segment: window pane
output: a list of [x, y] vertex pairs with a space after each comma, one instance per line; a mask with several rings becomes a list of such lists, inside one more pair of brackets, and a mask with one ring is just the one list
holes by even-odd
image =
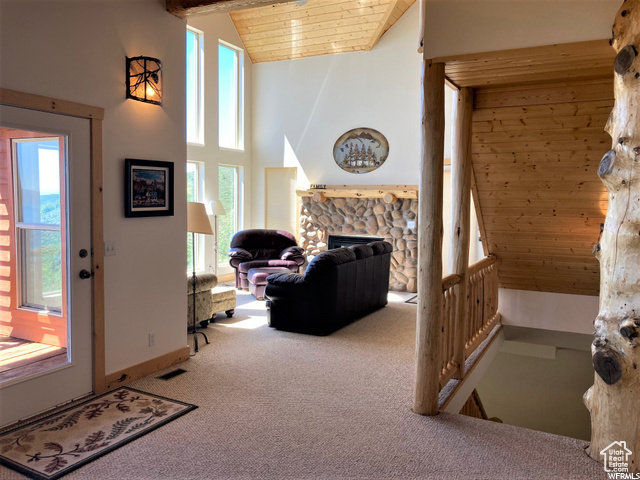
[[[191, 202], [200, 201], [199, 182], [199, 173], [198, 164], [191, 162], [187, 162], [187, 201]], [[187, 233], [187, 272], [193, 272], [193, 238], [191, 233]], [[198, 244], [200, 235], [196, 235], [195, 241], [196, 245], [195, 253], [196, 255], [196, 266], [198, 267], [200, 263], [198, 247]]]
[[200, 74], [199, 35], [192, 31], [187, 30], [186, 37], [186, 106], [187, 128], [187, 141], [196, 143], [201, 142], [200, 135]]
[[237, 230], [238, 182], [238, 169], [235, 167], [229, 167], [219, 166], [219, 199], [224, 207], [226, 214], [218, 217], [218, 263], [226, 263], [228, 260], [228, 253], [231, 239]]
[[192, 233], [187, 233], [187, 269], [188, 273], [193, 271], [193, 238]]
[[15, 141], [17, 170], [18, 196], [18, 222], [37, 224], [60, 225], [60, 168], [59, 145], [58, 139], [50, 140], [24, 141]]
[[198, 169], [196, 164], [188, 162], [187, 165], [187, 201], [192, 202], [197, 201], [198, 197]]
[[61, 233], [57, 231], [51, 231], [32, 229], [19, 229], [22, 260], [21, 264], [22, 296], [22, 305], [57, 311], [61, 311], [62, 301], [61, 238]]
[[219, 45], [219, 146], [229, 148], [238, 148], [238, 136], [237, 132], [238, 124], [238, 59], [238, 52], [222, 45]]

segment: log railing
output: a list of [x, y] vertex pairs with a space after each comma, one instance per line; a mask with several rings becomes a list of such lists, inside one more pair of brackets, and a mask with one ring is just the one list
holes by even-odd
[[464, 359], [472, 354], [488, 336], [500, 319], [497, 309], [498, 305], [497, 257], [490, 255], [469, 267], [468, 271], [467, 316], [463, 319], [459, 319], [457, 312], [457, 297], [460, 293], [456, 287], [460, 282], [460, 276], [454, 274], [443, 278], [443, 310], [439, 350], [440, 382], [441, 389], [453, 377], [458, 367], [456, 359], [456, 344], [461, 343], [460, 335], [464, 335]]

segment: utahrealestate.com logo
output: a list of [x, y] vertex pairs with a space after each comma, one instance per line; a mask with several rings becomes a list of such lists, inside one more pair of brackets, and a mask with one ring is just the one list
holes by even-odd
[[627, 448], [626, 441], [618, 441], [612, 443], [600, 452], [604, 461], [604, 469], [607, 474], [609, 479], [622, 480], [640, 480], [640, 474], [629, 472], [629, 456], [632, 455], [632, 451]]

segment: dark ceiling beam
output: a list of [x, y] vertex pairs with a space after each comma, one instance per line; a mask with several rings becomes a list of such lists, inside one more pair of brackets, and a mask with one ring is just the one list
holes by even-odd
[[293, 0], [166, 0], [166, 10], [177, 17], [184, 18], [196, 15], [201, 15], [215, 13], [227, 13], [233, 11], [266, 6], [284, 3], [291, 3]]

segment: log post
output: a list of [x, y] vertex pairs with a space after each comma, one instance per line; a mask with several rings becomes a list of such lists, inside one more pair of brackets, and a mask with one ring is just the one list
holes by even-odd
[[422, 133], [422, 155], [420, 167], [419, 197], [418, 296], [415, 385], [413, 412], [424, 415], [436, 415], [438, 411], [438, 403], [440, 368], [439, 361], [441, 352], [439, 350], [443, 316], [442, 271], [443, 187], [444, 135], [444, 64], [424, 60], [423, 65]]
[[473, 102], [473, 90], [469, 88], [463, 88], [457, 92], [454, 111], [452, 153], [452, 201], [451, 256], [452, 273], [457, 274], [461, 279], [456, 288], [454, 360], [459, 364], [453, 378], [460, 379], [464, 378], [465, 360], [465, 344], [469, 322], [467, 307], [468, 303], [468, 265], [469, 259], [470, 225], [471, 164], [470, 159], [472, 114]]
[[598, 315], [594, 322], [595, 339], [592, 345], [592, 358], [595, 371], [594, 384], [583, 397], [591, 416], [591, 441], [587, 453], [601, 463], [604, 459], [600, 452], [614, 442], [626, 442], [626, 447], [634, 453], [629, 458], [629, 472], [640, 472], [640, 410], [637, 405], [640, 394], [640, 348], [636, 348], [640, 342], [640, 88], [640, 0], [626, 0], [618, 11], [613, 28], [612, 46], [618, 52], [614, 64], [614, 82], [615, 104], [605, 128], [612, 138], [613, 148], [603, 156], [598, 172], [609, 193], [608, 209], [600, 243], [600, 250], [594, 252], [600, 263], [600, 302]]

